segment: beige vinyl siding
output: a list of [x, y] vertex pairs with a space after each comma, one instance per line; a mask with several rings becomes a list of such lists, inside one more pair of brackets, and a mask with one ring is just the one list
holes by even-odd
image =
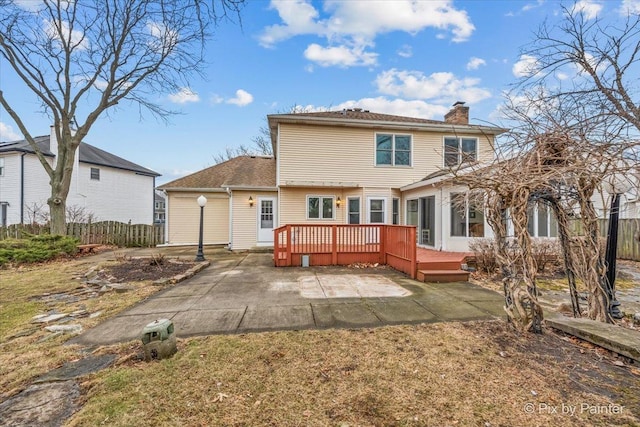
[[[408, 131], [392, 131], [381, 129], [370, 129], [288, 124], [279, 124], [279, 185], [283, 186], [308, 182], [319, 183], [356, 183], [362, 187], [385, 187], [398, 188], [421, 179], [443, 167], [443, 154], [444, 134], [439, 132]], [[375, 137], [376, 133], [408, 134], [412, 136], [412, 166], [375, 166]], [[478, 138], [479, 159], [492, 158], [492, 146], [486, 136], [467, 135]]]
[[[279, 225], [294, 224], [339, 224], [346, 223], [345, 208], [346, 210], [346, 195], [352, 192], [348, 192], [341, 188], [314, 187], [308, 188], [281, 188], [280, 192], [279, 215], [280, 220]], [[337, 201], [337, 197], [341, 197], [341, 205], [338, 209], [334, 204], [334, 220], [316, 219], [307, 219], [307, 196], [317, 196], [334, 197]]]
[[200, 209], [197, 203], [197, 198], [202, 194], [207, 198], [207, 203], [204, 209], [203, 234], [203, 244], [227, 244], [229, 240], [229, 198], [226, 193], [200, 193], [168, 192], [168, 244], [197, 244], [199, 236], [199, 223]]
[[[257, 235], [258, 197], [273, 197], [277, 198], [278, 192], [262, 192], [242, 191], [234, 190], [232, 193], [232, 216], [233, 214], [232, 250], [244, 250], [256, 247]], [[254, 203], [253, 207], [249, 206], [249, 197], [253, 198]], [[278, 226], [276, 217], [274, 227]]]

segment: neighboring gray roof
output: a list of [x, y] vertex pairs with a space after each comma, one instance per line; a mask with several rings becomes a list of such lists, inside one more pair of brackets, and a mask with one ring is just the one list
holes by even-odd
[[[131, 171], [144, 175], [155, 176], [161, 176], [156, 172], [148, 169], [115, 155], [81, 141], [79, 148], [79, 161], [84, 163]], [[34, 151], [26, 140], [19, 140], [21, 141], [5, 142], [0, 143], [0, 153], [5, 152], [16, 152], [34, 153]], [[40, 149], [43, 155], [54, 158], [54, 154], [50, 151], [50, 135], [33, 137], [36, 143]]]
[[175, 189], [203, 188], [217, 189], [228, 187], [266, 187], [271, 188], [276, 187], [276, 162], [273, 157], [253, 156], [239, 156], [229, 160], [159, 186], [158, 188], [166, 190]]

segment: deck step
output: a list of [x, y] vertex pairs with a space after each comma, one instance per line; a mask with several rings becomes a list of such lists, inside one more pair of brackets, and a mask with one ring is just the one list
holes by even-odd
[[463, 281], [468, 281], [469, 277], [469, 272], [464, 270], [457, 269], [457, 270], [450, 269], [440, 270], [433, 270], [429, 269], [427, 270], [418, 270], [416, 280], [423, 282], [448, 283]]
[[445, 261], [417, 261], [417, 270], [457, 270], [461, 269], [461, 265], [463, 261], [459, 260]]

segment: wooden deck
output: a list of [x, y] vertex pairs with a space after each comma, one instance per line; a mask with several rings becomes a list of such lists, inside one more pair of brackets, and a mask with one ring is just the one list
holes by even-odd
[[417, 247], [417, 280], [425, 282], [444, 282], [467, 281], [469, 276], [469, 272], [460, 268], [466, 261], [475, 256], [472, 252], [455, 252], [439, 251]]

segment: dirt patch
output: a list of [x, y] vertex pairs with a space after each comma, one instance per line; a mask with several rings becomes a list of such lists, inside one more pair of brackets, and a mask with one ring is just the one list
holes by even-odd
[[196, 263], [187, 261], [154, 257], [140, 257], [120, 260], [113, 264], [107, 264], [103, 265], [98, 273], [98, 278], [104, 280], [122, 282], [132, 282], [150, 280], [152, 281], [160, 279], [172, 277], [186, 273], [190, 269], [194, 267]]

